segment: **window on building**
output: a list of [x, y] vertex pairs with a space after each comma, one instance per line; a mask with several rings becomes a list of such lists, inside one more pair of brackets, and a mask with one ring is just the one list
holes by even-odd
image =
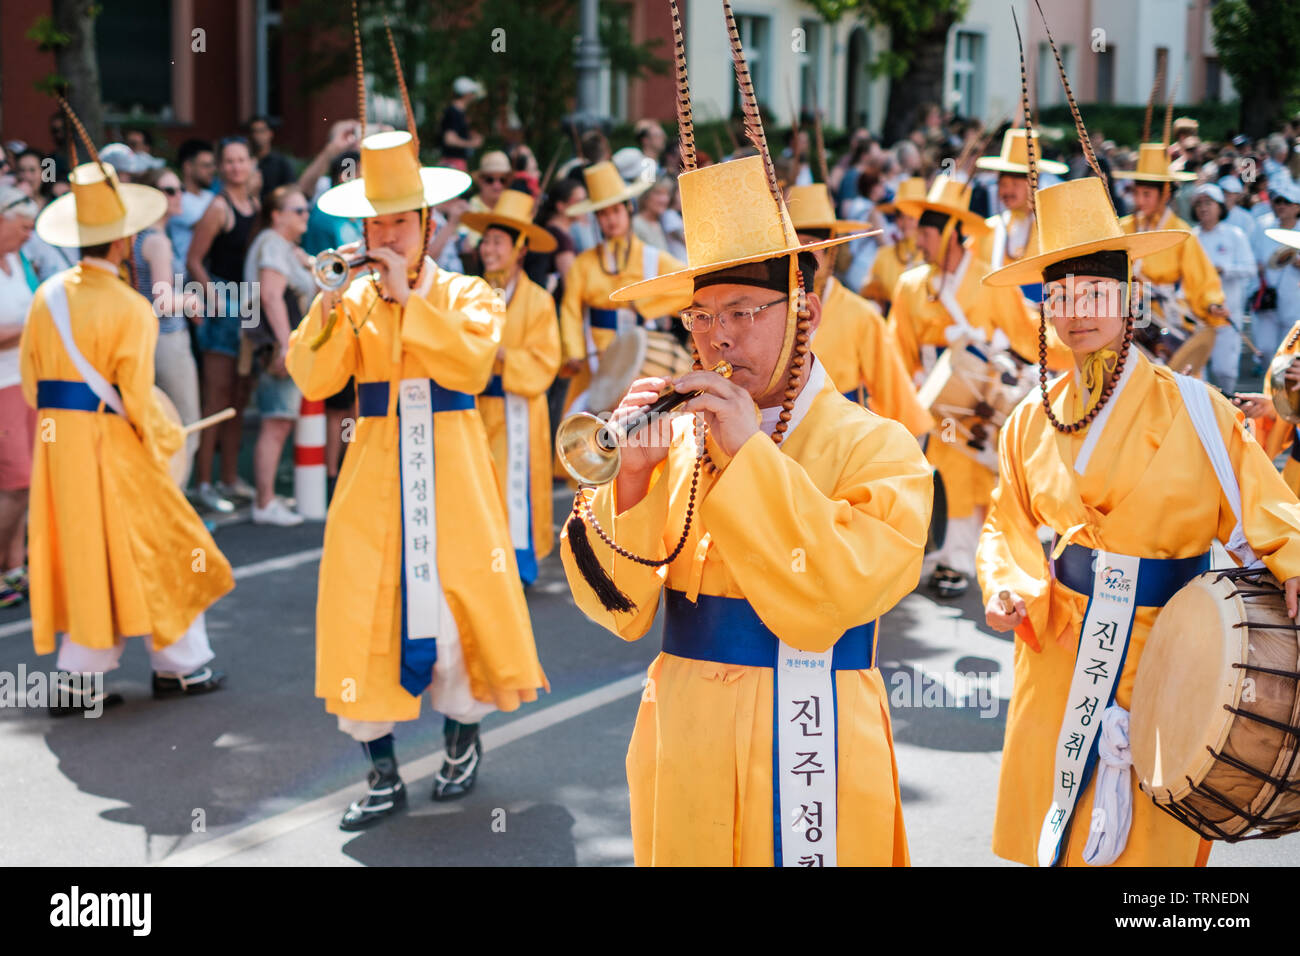
[[1158, 77], [1161, 98], [1166, 100], [1170, 93], [1168, 64], [1169, 56], [1169, 48], [1161, 46], [1155, 49], [1155, 57], [1153, 73], [1153, 80]]
[[1217, 103], [1222, 101], [1222, 73], [1219, 60], [1215, 57], [1206, 57], [1205, 62], [1205, 97], [1207, 101]]
[[278, 121], [282, 114], [283, 57], [282, 0], [257, 0], [256, 56], [257, 60], [255, 113], [268, 117], [273, 122]]
[[986, 70], [985, 37], [980, 33], [958, 30], [955, 35], [952, 65], [952, 80], [950, 101], [947, 105], [961, 116], [982, 116], [984, 109], [984, 78]]
[[[1066, 101], [1055, 56], [1049, 43], [1044, 41], [1039, 43], [1037, 65], [1037, 101], [1039, 106], [1044, 107], [1062, 104]], [[1062, 44], [1058, 47], [1066, 75], [1073, 81], [1074, 67], [1074, 46], [1067, 44]]]
[[100, 75], [100, 93], [105, 116], [109, 118], [140, 114], [167, 120], [172, 115], [171, 86], [172, 41], [171, 34], [171, 3], [167, 0], [137, 0], [137, 2], [101, 5], [94, 23], [95, 49]]
[[824, 107], [821, 87], [820, 70], [822, 59], [822, 25], [818, 20], [801, 20], [803, 44], [802, 52], [797, 54], [799, 61], [800, 90], [799, 108], [805, 112]]
[[1105, 51], [1098, 53], [1097, 91], [1096, 98], [1098, 103], [1115, 103], [1115, 76], [1116, 48], [1108, 40]]
[[[744, 49], [756, 97], [764, 105], [770, 105], [773, 61], [771, 55], [771, 22], [769, 16], [739, 15], [735, 17], [742, 45]], [[733, 112], [740, 107], [739, 89], [732, 83], [732, 102]]]

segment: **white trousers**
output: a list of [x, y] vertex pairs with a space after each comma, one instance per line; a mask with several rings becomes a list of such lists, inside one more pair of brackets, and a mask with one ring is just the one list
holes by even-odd
[[[152, 669], [163, 676], [179, 677], [191, 674], [212, 660], [214, 656], [208, 640], [204, 615], [201, 611], [182, 637], [172, 644], [158, 651], [149, 650]], [[72, 642], [66, 633], [61, 632], [56, 668], [61, 671], [88, 673], [113, 671], [118, 668], [127, 638], [119, 637], [112, 648], [88, 648]]]
[[[497, 709], [494, 704], [480, 701], [473, 696], [459, 638], [453, 635], [438, 638], [438, 657], [434, 667], [432, 684], [429, 689], [432, 709], [459, 723], [471, 724], [480, 722], [485, 716]], [[338, 727], [341, 732], [364, 744], [393, 732], [395, 721], [361, 721], [338, 716]]]
[[1258, 349], [1263, 353], [1265, 363], [1269, 362], [1281, 343], [1283, 337], [1290, 327], [1290, 323], [1283, 325], [1284, 319], [1276, 310], [1254, 312], [1251, 318], [1251, 338]]
[[1231, 323], [1219, 327], [1216, 331], [1215, 342], [1209, 363], [1208, 374], [1211, 383], [1230, 393], [1235, 391], [1242, 346], [1242, 335]]
[[942, 547], [929, 556], [929, 563], [943, 565], [953, 570], [969, 575], [976, 574], [975, 556], [980, 534], [985, 517], [986, 508], [977, 505], [972, 515], [961, 518], [948, 518], [944, 543]]

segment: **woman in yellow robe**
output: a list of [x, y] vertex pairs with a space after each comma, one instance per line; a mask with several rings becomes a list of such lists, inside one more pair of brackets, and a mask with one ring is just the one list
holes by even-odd
[[[589, 198], [567, 210], [570, 217], [595, 212], [603, 240], [598, 245], [579, 253], [565, 277], [565, 292], [560, 307], [560, 329], [564, 361], [561, 374], [572, 377], [564, 404], [566, 414], [585, 392], [602, 353], [619, 332], [673, 314], [687, 303], [680, 296], [646, 297], [626, 305], [611, 300], [610, 294], [621, 287], [682, 268], [682, 264], [666, 253], [642, 242], [631, 230], [630, 200], [654, 183], [650, 179], [626, 186], [613, 163], [602, 161], [583, 170]], [[557, 463], [556, 476], [566, 476]]]
[[[507, 510], [521, 581], [530, 586], [538, 577], [538, 562], [553, 550], [551, 438], [547, 394], [561, 362], [561, 349], [554, 298], [528, 278], [520, 267], [525, 249], [549, 253], [557, 246], [553, 235], [531, 222], [532, 196], [509, 188], [488, 213], [466, 213], [461, 220], [483, 235], [477, 250], [485, 268], [484, 278], [505, 300], [505, 323], [491, 379], [477, 400], [493, 456], [499, 488]], [[518, 405], [516, 411], [527, 423], [512, 429], [511, 408]]]
[[[60, 633], [58, 670], [82, 674], [116, 669], [126, 636], [150, 636], [154, 695], [191, 694], [219, 688], [223, 675], [206, 666], [212, 659], [202, 612], [234, 587], [231, 567], [167, 470], [169, 457], [185, 443], [181, 427], [167, 418], [154, 395], [154, 353], [159, 326], [150, 303], [121, 279], [117, 267], [130, 256], [130, 236], [157, 219], [165, 209], [166, 197], [150, 187], [119, 184], [111, 168], [88, 162], [72, 171], [72, 191], [46, 208], [37, 222], [37, 233], [50, 244], [88, 250], [78, 265], [52, 277], [37, 289], [19, 345], [23, 395], [39, 413], [30, 494], [29, 536], [32, 627], [36, 653], [53, 653]], [[72, 355], [57, 326], [64, 320], [76, 355]], [[116, 414], [103, 395], [121, 405]]]
[[[627, 443], [616, 482], [581, 494], [591, 513], [568, 521], [560, 550], [575, 599], [585, 614], [627, 641], [649, 633], [662, 598], [666, 611], [663, 652], [653, 662], [627, 757], [635, 861], [640, 865], [905, 865], [908, 860], [884, 683], [874, 664], [874, 622], [912, 588], [919, 574], [933, 487], [929, 468], [906, 428], [845, 401], [808, 349], [822, 310], [811, 288], [817, 264], [793, 230], [765, 154], [685, 172], [679, 178], [691, 268], [622, 290], [618, 298], [657, 294], [694, 296], [684, 318], [704, 369], [730, 361], [730, 380], [713, 371], [693, 371], [676, 382], [678, 391], [704, 391], [681, 407], [696, 414], [660, 423], [647, 440]], [[800, 664], [817, 668], [827, 690], [798, 701], [817, 715], [797, 724], [809, 740], [834, 732], [836, 748], [810, 770], [786, 770], [789, 694], [783, 689]], [[649, 404], [666, 379], [636, 381], [615, 414], [618, 420]], [[792, 795], [786, 790], [833, 768], [824, 801]], [[709, 467], [696, 461], [695, 425], [705, 428]], [[651, 568], [612, 551], [603, 538], [659, 566]]]
[[[372, 763], [369, 795], [349, 808], [340, 826], [349, 830], [367, 827], [405, 805], [405, 795], [393, 750], [392, 724], [419, 717], [422, 688], [431, 686], [432, 704], [446, 716], [447, 759], [435, 781], [435, 800], [461, 796], [473, 786], [481, 752], [477, 722], [493, 709], [513, 711], [547, 685], [537, 654], [486, 435], [473, 398], [487, 386], [501, 341], [503, 315], [497, 294], [481, 279], [445, 272], [421, 254], [429, 226], [429, 207], [465, 190], [469, 178], [455, 170], [419, 169], [406, 132], [368, 136], [361, 145], [362, 176], [331, 190], [319, 202], [332, 214], [366, 219], [367, 249], [382, 277], [358, 276], [343, 292], [320, 295], [290, 339], [287, 367], [307, 399], [324, 399], [355, 376], [361, 415], [327, 515], [316, 618], [317, 652], [316, 692], [343, 731], [361, 742]], [[427, 455], [413, 448], [408, 460], [406, 442], [427, 437], [399, 427], [399, 411], [409, 382], [428, 384], [432, 413], [432, 515], [418, 505], [428, 488], [402, 479], [406, 468], [428, 467]], [[445, 604], [434, 633], [408, 634], [410, 582], [432, 576]], [[426, 566], [407, 545], [434, 558]]]
[[[1082, 369], [1052, 381], [1047, 394], [1054, 417], [1063, 424], [1086, 419], [1085, 427], [1068, 432], [1050, 422], [1039, 393], [1021, 402], [1002, 431], [1000, 479], [979, 544], [978, 562], [988, 624], [997, 630], [1016, 630], [1014, 690], [1008, 715], [993, 841], [994, 853], [1019, 863], [1047, 865], [1038, 845], [1054, 795], [1059, 727], [1070, 717], [1069, 694], [1088, 597], [1068, 567], [1089, 569], [1089, 548], [1153, 563], [1175, 558], [1195, 566], [1180, 572], [1170, 592], [1207, 564], [1212, 540], [1230, 541], [1237, 520], [1190, 418], [1176, 376], [1130, 346], [1121, 310], [1100, 305], [1111, 290], [1122, 304], [1131, 258], [1167, 248], [1187, 237], [1176, 232], [1148, 232], [1138, 237], [1122, 235], [1100, 179], [1087, 177], [1038, 192], [1043, 253], [987, 277], [1000, 285], [1043, 279], [1054, 324]], [[1244, 426], [1242, 416], [1229, 401], [1209, 391], [1213, 417], [1240, 487], [1242, 528], [1246, 542], [1286, 586], [1292, 615], [1300, 570], [1300, 507]], [[1115, 858], [1093, 857], [1094, 865], [1190, 865], [1204, 860], [1209, 848], [1197, 834], [1152, 804], [1130, 774], [1132, 822]], [[1138, 605], [1112, 700], [1127, 711], [1145, 642], [1161, 605]], [[1081, 865], [1096, 821], [1095, 778], [1080, 789], [1059, 859], [1066, 865]], [[1045, 524], [1057, 535], [1050, 566], [1036, 531]]]

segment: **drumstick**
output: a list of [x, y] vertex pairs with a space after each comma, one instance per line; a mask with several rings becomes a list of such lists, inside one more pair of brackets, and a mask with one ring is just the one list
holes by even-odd
[[997, 595], [1003, 613], [1009, 616], [1013, 616], [1017, 613], [1009, 591], [1003, 588]]
[[236, 412], [233, 407], [228, 407], [224, 409], [206, 417], [200, 419], [184, 427], [183, 431], [185, 435], [201, 430], [231, 418], [235, 416]]

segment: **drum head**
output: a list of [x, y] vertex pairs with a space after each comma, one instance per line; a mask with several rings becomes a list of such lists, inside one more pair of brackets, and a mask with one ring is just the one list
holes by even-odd
[[[164, 412], [165, 417], [178, 426], [184, 426], [181, 417], [173, 402], [156, 384], [153, 388], [153, 395], [156, 402]], [[188, 463], [188, 456], [184, 445], [173, 455], [168, 464], [168, 469], [175, 483], [179, 486], [185, 477]]]
[[1273, 359], [1269, 371], [1269, 378], [1272, 402], [1279, 418], [1293, 424], [1300, 423], [1300, 390], [1287, 386], [1285, 376], [1296, 356], [1292, 354], [1279, 354]]
[[1207, 327], [1198, 330], [1172, 353], [1167, 363], [1168, 367], [1177, 373], [1195, 375], [1203, 369], [1210, 359], [1216, 339], [1216, 329]]
[[942, 549], [946, 537], [947, 521], [947, 503], [945, 486], [941, 475], [937, 469], [933, 469], [934, 491], [932, 511], [928, 535], [925, 547], [925, 554]]
[[1224, 709], [1239, 700], [1244, 672], [1238, 665], [1247, 662], [1249, 629], [1236, 626], [1246, 619], [1245, 608], [1231, 581], [1209, 571], [1192, 580], [1169, 601], [1158, 616], [1146, 640], [1132, 694], [1130, 721], [1130, 738], [1133, 766], [1144, 789], [1161, 804], [1179, 800], [1204, 779], [1217, 759], [1206, 748], [1220, 751], [1232, 726], [1233, 716]]
[[600, 355], [598, 367], [587, 390], [587, 410], [594, 414], [611, 411], [616, 407], [631, 384], [638, 376], [646, 357], [647, 337], [644, 328], [634, 327], [615, 338]]

